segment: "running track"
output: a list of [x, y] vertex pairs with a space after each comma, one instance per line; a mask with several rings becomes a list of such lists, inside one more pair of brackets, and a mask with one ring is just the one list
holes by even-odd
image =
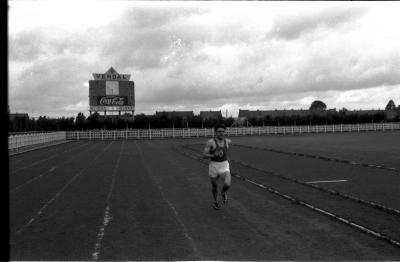
[[176, 148], [182, 145], [203, 143], [202, 140], [135, 141], [87, 141], [71, 142], [10, 157], [10, 260], [294, 260], [400, 260], [400, 248], [332, 220], [254, 186], [234, 178], [229, 203], [217, 212], [211, 208], [211, 196], [206, 165], [179, 153]]

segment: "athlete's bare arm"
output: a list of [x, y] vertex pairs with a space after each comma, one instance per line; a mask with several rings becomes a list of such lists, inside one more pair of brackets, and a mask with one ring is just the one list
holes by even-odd
[[229, 145], [233, 143], [232, 142], [231, 139], [227, 138], [225, 138], [226, 140], [227, 146], [229, 149]]
[[203, 153], [203, 158], [209, 158], [214, 157], [214, 154], [210, 154], [210, 151], [216, 147], [215, 143], [214, 143], [213, 139], [209, 139], [211, 140], [208, 140], [205, 146]]

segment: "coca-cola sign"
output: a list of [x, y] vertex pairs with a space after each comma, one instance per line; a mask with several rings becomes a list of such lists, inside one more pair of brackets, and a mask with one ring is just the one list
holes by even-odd
[[125, 96], [101, 96], [103, 97], [98, 97], [98, 105], [101, 106], [122, 106], [127, 105], [127, 97]]

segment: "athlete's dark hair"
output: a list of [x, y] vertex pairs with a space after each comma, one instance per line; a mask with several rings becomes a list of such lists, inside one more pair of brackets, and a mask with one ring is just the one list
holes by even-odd
[[218, 128], [223, 128], [225, 131], [226, 127], [224, 124], [220, 123], [218, 123], [218, 124], [214, 126], [214, 131], [217, 131]]

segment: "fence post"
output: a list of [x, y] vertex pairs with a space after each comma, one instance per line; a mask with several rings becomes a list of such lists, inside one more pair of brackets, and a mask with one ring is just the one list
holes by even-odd
[[76, 132], [77, 136], [77, 140], [80, 140], [79, 133], [79, 131]]
[[114, 130], [113, 135], [115, 141], [116, 139], [116, 130]]

